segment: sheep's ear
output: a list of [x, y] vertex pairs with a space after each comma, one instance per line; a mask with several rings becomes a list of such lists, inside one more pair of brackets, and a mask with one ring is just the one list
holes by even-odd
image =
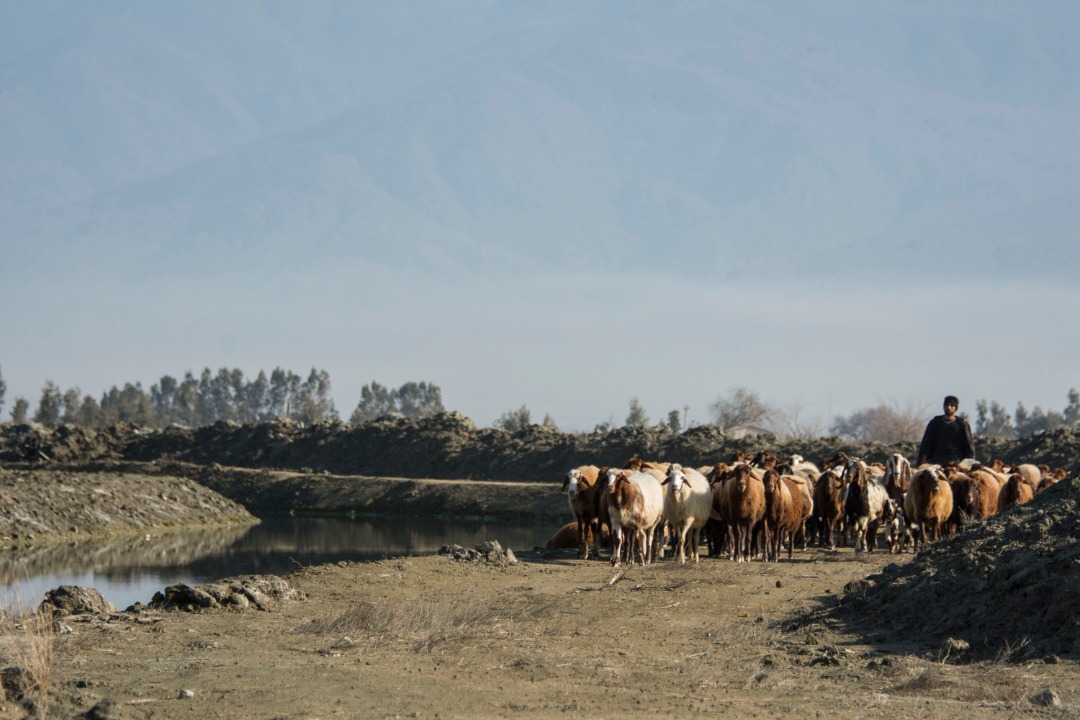
[[661, 486], [669, 484], [671, 478], [667, 477], [659, 484], [663, 485]]

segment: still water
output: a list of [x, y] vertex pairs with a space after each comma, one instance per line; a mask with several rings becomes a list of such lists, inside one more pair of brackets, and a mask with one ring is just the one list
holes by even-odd
[[237, 575], [287, 573], [306, 566], [349, 560], [362, 561], [393, 557], [432, 554], [448, 543], [470, 548], [488, 540], [497, 540], [505, 547], [520, 551], [542, 546], [563, 523], [557, 520], [520, 523], [393, 518], [364, 518], [272, 516], [253, 526], [151, 535], [112, 541], [20, 550], [0, 556], [0, 604], [30, 608], [41, 602], [46, 591], [64, 584], [93, 587], [121, 610], [136, 602], [148, 603], [154, 594], [175, 583], [194, 585]]

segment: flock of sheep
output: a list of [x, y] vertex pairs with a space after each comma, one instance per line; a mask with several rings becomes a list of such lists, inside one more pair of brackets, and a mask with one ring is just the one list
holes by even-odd
[[730, 462], [697, 468], [633, 458], [622, 468], [579, 466], [568, 471], [562, 485], [577, 523], [572, 523], [580, 559], [587, 559], [591, 550], [598, 556], [602, 537], [610, 537], [611, 562], [650, 563], [654, 555], [662, 557], [669, 543], [680, 562], [699, 560], [699, 548], [704, 538], [710, 556], [724, 555], [736, 561], [779, 560], [785, 541], [789, 560], [796, 544], [836, 548], [838, 533], [846, 544], [853, 536], [856, 551], [873, 552], [882, 526], [889, 552], [901, 552], [955, 532], [972, 520], [985, 519], [1015, 503], [1022, 504], [1066, 475], [1063, 470], [1029, 464], [1009, 466], [997, 459], [990, 466], [968, 461], [948, 466], [928, 465], [913, 469], [904, 455], [894, 454], [883, 463], [871, 463], [839, 453], [816, 464], [796, 455], [784, 462], [764, 451], [755, 455], [737, 453]]

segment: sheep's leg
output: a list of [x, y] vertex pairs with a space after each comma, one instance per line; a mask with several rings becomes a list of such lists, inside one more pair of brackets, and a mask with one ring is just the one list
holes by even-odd
[[588, 555], [588, 526], [582, 518], [577, 518], [577, 531], [579, 547], [578, 548], [578, 559], [587, 559]]
[[611, 562], [612, 566], [618, 566], [620, 562], [620, 558], [622, 550], [623, 540], [623, 531], [621, 525], [616, 524], [613, 528], [613, 548]]

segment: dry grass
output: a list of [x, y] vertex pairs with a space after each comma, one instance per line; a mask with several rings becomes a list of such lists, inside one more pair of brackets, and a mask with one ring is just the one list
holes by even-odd
[[42, 611], [35, 613], [17, 603], [0, 609], [0, 657], [3, 661], [4, 668], [2, 672], [4, 690], [42, 718], [47, 717], [54, 648], [54, 620], [50, 612]]
[[1000, 659], [996, 661], [955, 666], [908, 657], [903, 659], [900, 672], [912, 676], [886, 689], [887, 694], [934, 697], [972, 704], [996, 705], [1009, 708], [1022, 714], [1035, 711], [1029, 699], [1038, 688], [1039, 679], [1023, 667]]
[[458, 601], [422, 601], [403, 605], [388, 604], [378, 605], [368, 602], [356, 604], [333, 618], [312, 621], [297, 629], [301, 633], [327, 636], [364, 637], [375, 646], [393, 640], [411, 642], [414, 651], [429, 651], [437, 644], [474, 635], [494, 632], [517, 620], [534, 615], [541, 609], [533, 604], [527, 604], [516, 609]]

